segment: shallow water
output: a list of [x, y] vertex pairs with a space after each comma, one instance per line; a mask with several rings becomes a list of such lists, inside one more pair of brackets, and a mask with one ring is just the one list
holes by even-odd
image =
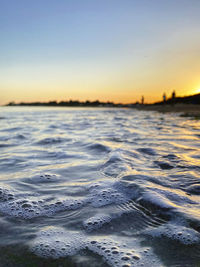
[[[177, 266], [175, 267], [200, 266], [200, 141], [200, 122], [187, 118], [182, 118], [177, 114], [166, 114], [138, 111], [130, 109], [54, 108], [1, 107], [0, 112], [0, 238], [1, 251], [0, 256], [1, 266], [122, 266]], [[19, 255], [16, 262], [16, 253]]]

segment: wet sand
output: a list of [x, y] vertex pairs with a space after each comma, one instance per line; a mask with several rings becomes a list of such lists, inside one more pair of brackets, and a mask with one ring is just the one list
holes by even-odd
[[165, 104], [167, 105], [141, 105], [136, 108], [139, 110], [152, 111], [156, 111], [165, 113], [168, 112], [166, 113], [172, 112], [170, 113], [179, 112], [181, 113], [181, 116], [189, 117], [193, 117], [200, 118], [200, 105], [186, 104], [179, 104], [169, 105]]

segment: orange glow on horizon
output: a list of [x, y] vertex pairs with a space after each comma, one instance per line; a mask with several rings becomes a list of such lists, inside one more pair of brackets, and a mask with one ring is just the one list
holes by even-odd
[[[102, 102], [110, 102], [126, 104], [141, 102], [141, 97], [144, 96], [144, 103], [149, 104], [157, 102], [162, 101], [163, 92], [167, 94], [167, 98], [170, 98], [173, 90], [173, 88], [162, 90], [158, 88], [153, 89], [151, 88], [138, 90], [129, 88], [123, 90], [120, 88], [113, 89], [113, 88], [100, 89], [92, 91], [88, 90], [79, 90], [81, 89], [73, 90], [68, 90], [61, 88], [38, 88], [35, 91], [31, 86], [28, 91], [24, 90], [21, 91], [17, 89], [12, 89], [12, 97], [2, 99], [0, 105], [4, 105], [10, 102], [20, 103], [21, 102], [25, 102], [29, 103], [34, 102], [44, 102], [55, 101], [59, 102], [62, 101], [77, 100], [83, 102], [87, 100], [92, 101], [98, 100]], [[200, 88], [193, 90], [188, 90], [187, 88], [184, 90], [177, 90], [175, 89], [177, 97], [181, 97], [185, 96], [194, 95], [200, 93]], [[27, 92], [31, 92], [32, 90], [32, 95]]]
[[198, 88], [194, 91], [194, 94], [200, 94], [200, 87]]

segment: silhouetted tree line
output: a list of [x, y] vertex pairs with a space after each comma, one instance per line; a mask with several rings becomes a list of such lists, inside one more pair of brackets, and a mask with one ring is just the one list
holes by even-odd
[[88, 100], [83, 102], [76, 100], [71, 100], [67, 101], [63, 101], [57, 102], [58, 101], [40, 102], [33, 102], [29, 103], [23, 102], [19, 103], [11, 102], [6, 106], [55, 106], [78, 107], [76, 106], [81, 107], [117, 107], [128, 106], [126, 105], [120, 104], [116, 104], [112, 102], [108, 101], [109, 102], [101, 102], [98, 100], [94, 101], [90, 101]]
[[6, 106], [52, 106], [73, 107], [134, 107], [140, 105], [168, 105], [166, 104], [172, 105], [181, 103], [184, 104], [200, 104], [200, 94], [198, 94], [190, 96], [180, 97], [176, 97], [176, 95], [175, 91], [173, 91], [171, 97], [167, 99], [165, 92], [163, 95], [163, 101], [157, 102], [153, 104], [144, 104], [144, 96], [142, 96], [141, 101], [141, 103], [137, 102], [130, 104], [122, 104], [120, 103], [116, 104], [112, 102], [108, 101], [106, 102], [102, 102], [98, 100], [94, 101], [91, 101], [87, 100], [82, 102], [77, 100], [62, 101], [58, 102], [57, 101], [41, 102], [33, 102], [29, 103], [23, 102], [19, 103], [11, 102]]

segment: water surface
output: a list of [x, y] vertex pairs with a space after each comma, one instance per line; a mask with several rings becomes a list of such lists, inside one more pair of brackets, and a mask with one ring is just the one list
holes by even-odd
[[0, 112], [0, 242], [1, 249], [0, 258], [3, 266], [122, 266], [174, 266], [179, 267], [200, 266], [200, 183], [199, 179], [200, 167], [200, 122], [187, 118], [182, 118], [177, 114], [166, 114], [138, 111], [132, 109], [90, 108], [47, 108], [1, 107]]

